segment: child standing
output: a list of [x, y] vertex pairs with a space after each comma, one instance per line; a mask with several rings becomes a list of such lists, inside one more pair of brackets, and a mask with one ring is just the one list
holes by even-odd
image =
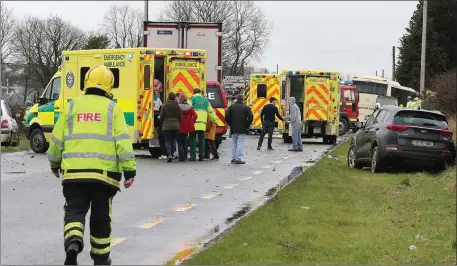
[[210, 160], [219, 160], [219, 156], [216, 147], [215, 143], [216, 127], [216, 123], [212, 121], [210, 117], [208, 116], [206, 127], [205, 138], [206, 142], [205, 149], [205, 154], [208, 154], [207, 158], [209, 158], [209, 154], [210, 152], [213, 156], [214, 157]]

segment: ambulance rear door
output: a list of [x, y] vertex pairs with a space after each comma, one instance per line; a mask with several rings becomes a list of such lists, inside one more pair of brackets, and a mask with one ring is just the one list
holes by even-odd
[[325, 76], [315, 77], [311, 76], [307, 76], [305, 84], [305, 101], [304, 116], [305, 120], [318, 121], [326, 121], [329, 119], [330, 89], [330, 78]]
[[137, 103], [137, 118], [138, 120], [137, 129], [139, 133], [139, 142], [152, 139], [154, 135], [154, 103], [153, 99], [154, 95], [153, 85], [154, 69], [154, 54], [141, 54], [140, 56], [139, 87], [138, 91], [139, 91]]
[[168, 92], [180, 93], [184, 93], [190, 98], [193, 94], [194, 88], [199, 88], [203, 90], [207, 87], [202, 80], [202, 72], [201, 63], [199, 58], [193, 58], [171, 57], [168, 63], [167, 69], [169, 70], [168, 77]]

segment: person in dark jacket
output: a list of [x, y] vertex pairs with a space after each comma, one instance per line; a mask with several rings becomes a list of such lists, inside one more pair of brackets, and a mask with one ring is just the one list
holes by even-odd
[[168, 96], [167, 102], [163, 104], [162, 109], [160, 113], [160, 118], [162, 122], [162, 129], [164, 132], [168, 157], [167, 162], [172, 162], [174, 153], [176, 148], [175, 142], [177, 134], [179, 133], [180, 127], [180, 121], [182, 117], [181, 109], [176, 101], [176, 95], [171, 91]]
[[179, 161], [183, 161], [187, 160], [188, 150], [188, 137], [189, 133], [195, 132], [194, 124], [198, 116], [193, 107], [188, 104], [186, 95], [181, 93], [179, 100], [179, 104], [182, 114], [182, 118], [180, 122], [180, 130], [177, 138], [179, 158]]
[[226, 115], [226, 121], [229, 126], [233, 145], [232, 148], [232, 164], [245, 164], [242, 158], [244, 151], [244, 141], [250, 126], [253, 120], [253, 114], [250, 108], [244, 104], [244, 96], [241, 94], [236, 96], [236, 103], [233, 103], [229, 108]]
[[262, 131], [259, 140], [257, 150], [260, 150], [264, 139], [264, 137], [268, 132], [268, 150], [273, 150], [272, 145], [272, 137], [275, 125], [275, 116], [282, 121], [284, 121], [284, 120], [281, 116], [277, 107], [276, 106], [277, 99], [275, 97], [271, 97], [270, 100], [270, 104], [265, 105], [262, 110], [260, 114], [260, 117], [262, 125]]

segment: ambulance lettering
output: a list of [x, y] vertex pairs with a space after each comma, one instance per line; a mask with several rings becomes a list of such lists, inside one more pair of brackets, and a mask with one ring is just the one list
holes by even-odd
[[207, 96], [209, 100], [215, 100], [215, 93], [208, 93]]
[[178, 67], [186, 67], [197, 68], [198, 66], [198, 64], [193, 62], [176, 62], [175, 66]]
[[77, 121], [79, 122], [83, 121], [85, 122], [92, 121], [97, 122], [101, 122], [101, 117], [102, 117], [101, 113], [78, 113], [77, 116]]

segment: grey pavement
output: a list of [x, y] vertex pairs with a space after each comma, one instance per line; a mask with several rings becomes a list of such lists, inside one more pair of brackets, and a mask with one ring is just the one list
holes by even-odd
[[[137, 264], [162, 264], [173, 257], [177, 252], [194, 247], [211, 238], [212, 232], [217, 225], [222, 224], [242, 207], [261, 198], [282, 179], [288, 176], [293, 168], [318, 159], [333, 145], [323, 145], [318, 138], [313, 142], [304, 142], [304, 153], [288, 152], [289, 145], [283, 144], [281, 139], [274, 139], [275, 152], [266, 150], [266, 138], [262, 150], [256, 151], [258, 136], [249, 136], [246, 141], [245, 156], [247, 163], [243, 165], [231, 165], [231, 139], [227, 138], [221, 145], [219, 149], [221, 160], [200, 162], [177, 162], [169, 163], [149, 157], [146, 151], [137, 151], [137, 176], [132, 187], [117, 194], [113, 201], [113, 242], [111, 252], [114, 265]], [[45, 264], [62, 265], [64, 256], [63, 239], [63, 209], [64, 201], [60, 179], [53, 176], [50, 171], [46, 155], [28, 152], [1, 154], [1, 264]], [[90, 245], [88, 239], [88, 227], [85, 233], [85, 248], [78, 258], [80, 264], [92, 265], [89, 254]], [[86, 219], [87, 225], [89, 214]]]

